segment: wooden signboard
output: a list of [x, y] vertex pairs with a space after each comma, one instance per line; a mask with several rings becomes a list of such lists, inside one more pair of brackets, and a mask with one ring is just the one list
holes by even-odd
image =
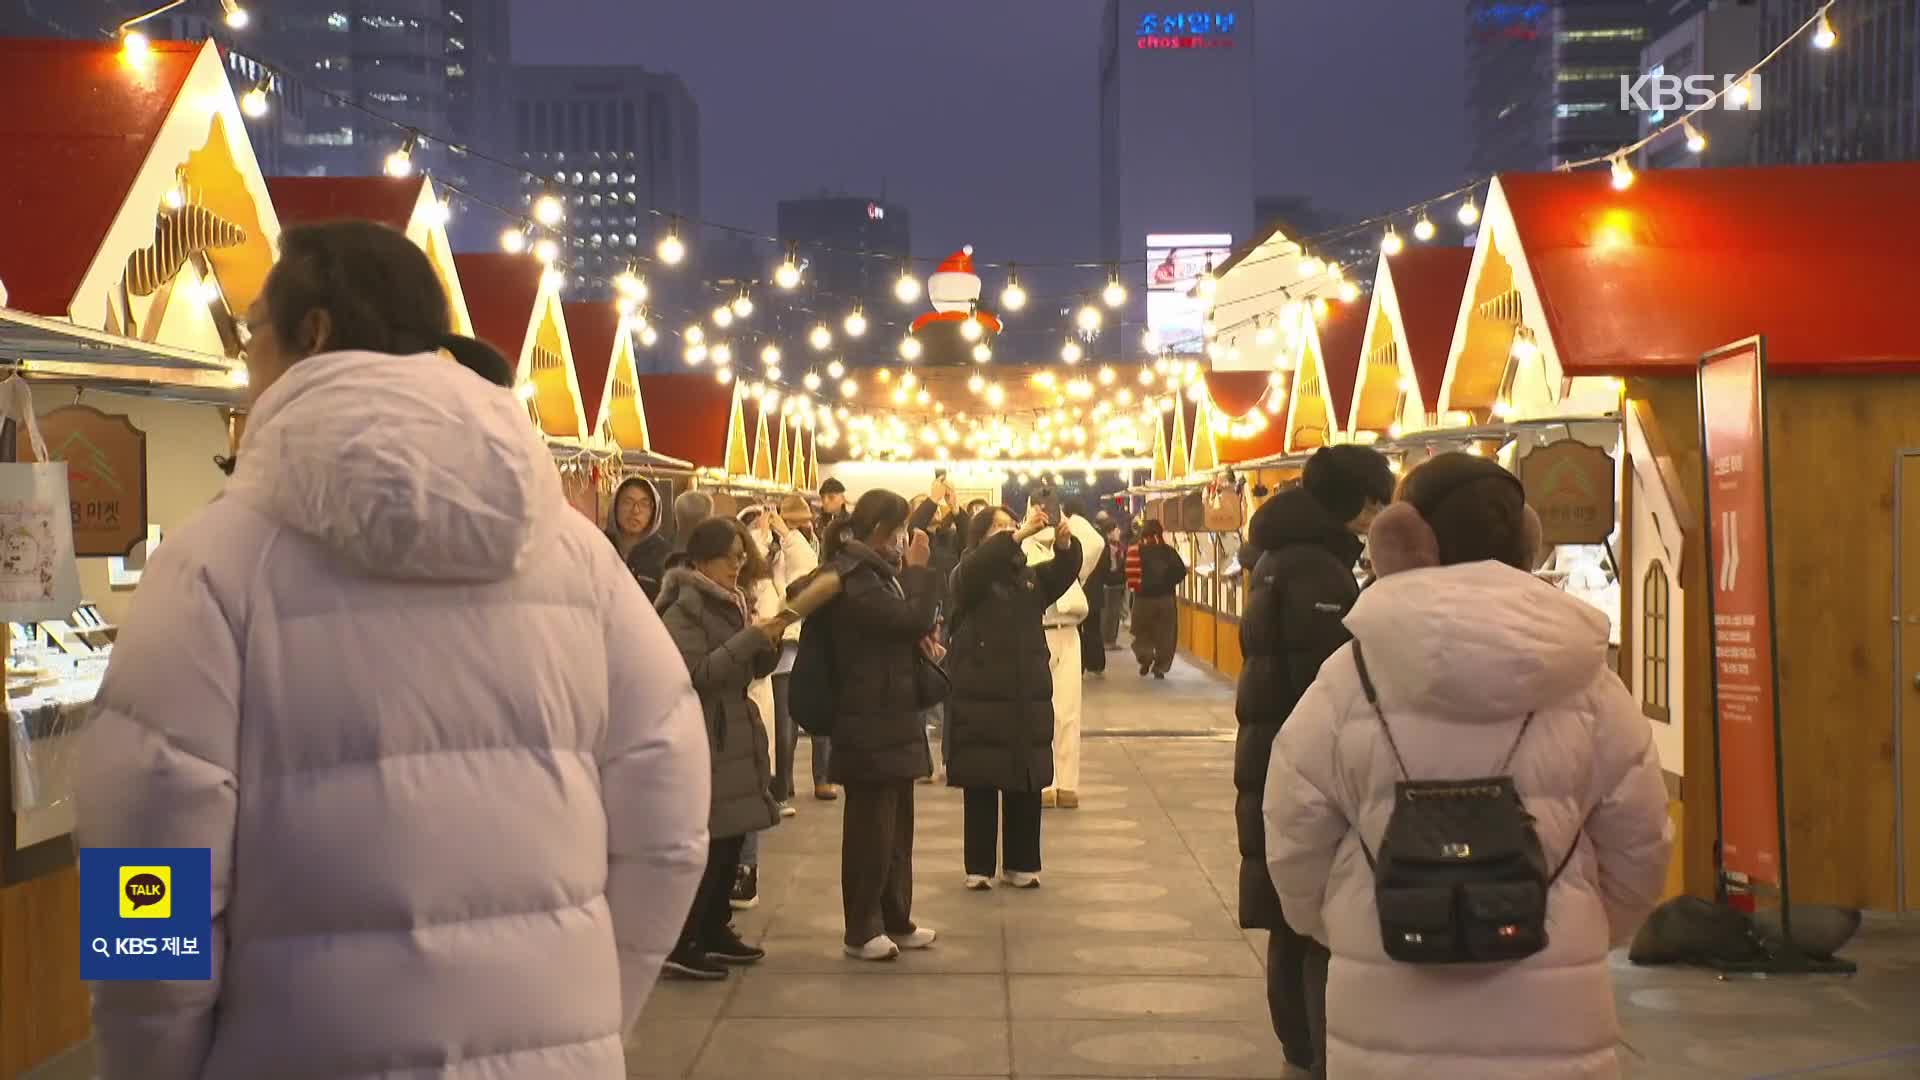
[[1545, 545], [1604, 544], [1614, 531], [1616, 518], [1616, 472], [1614, 459], [1602, 449], [1571, 439], [1540, 446], [1518, 461], [1518, 475], [1526, 491], [1526, 503], [1534, 509], [1541, 522]]
[[[127, 556], [146, 539], [148, 521], [146, 435], [124, 414], [108, 414], [89, 406], [77, 404], [40, 413], [38, 420], [51, 460], [68, 462], [74, 550], [78, 557]], [[16, 460], [33, 460], [30, 441], [23, 432], [16, 432]]]

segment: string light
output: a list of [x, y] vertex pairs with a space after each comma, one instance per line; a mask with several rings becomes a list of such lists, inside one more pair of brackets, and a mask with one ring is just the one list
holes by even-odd
[[716, 365], [729, 366], [732, 360], [732, 352], [730, 344], [723, 341], [712, 346], [709, 354]]
[[777, 345], [768, 344], [761, 349], [760, 357], [765, 367], [777, 369], [782, 359], [782, 354]]
[[1404, 248], [1404, 242], [1392, 226], [1388, 224], [1382, 239], [1381, 248], [1384, 253], [1390, 256], [1399, 254]]
[[800, 284], [801, 272], [797, 259], [796, 249], [793, 245], [789, 245], [788, 253], [782, 263], [776, 268], [773, 278], [775, 285], [784, 290], [793, 290]]
[[1338, 288], [1338, 295], [1341, 302], [1350, 303], [1355, 301], [1360, 295], [1360, 287], [1352, 281], [1342, 281]]
[[845, 375], [845, 366], [840, 360], [836, 359], [828, 363], [827, 372], [828, 377], [834, 379], [839, 379]]
[[840, 385], [841, 396], [846, 399], [852, 399], [858, 394], [858, 385], [853, 379], [846, 379]]
[[1118, 269], [1110, 270], [1108, 282], [1102, 294], [1103, 301], [1110, 308], [1119, 308], [1126, 303], [1128, 295], [1127, 290], [1121, 282]]
[[564, 216], [564, 207], [560, 199], [550, 191], [539, 196], [534, 202], [532, 207], [534, 219], [540, 224], [551, 228], [558, 225]]
[[984, 342], [980, 342], [973, 347], [972, 354], [973, 360], [977, 363], [986, 363], [990, 361], [992, 357], [992, 352], [990, 347]]
[[914, 303], [918, 298], [921, 291], [921, 285], [918, 279], [914, 277], [909, 269], [903, 267], [902, 271], [895, 283], [894, 294], [901, 303]]
[[534, 257], [544, 265], [550, 265], [559, 258], [559, 244], [552, 236], [542, 236], [532, 244], [532, 250]]
[[1415, 238], [1423, 242], [1431, 241], [1438, 230], [1423, 208], [1419, 219], [1415, 225], [1413, 231]]
[[1735, 109], [1743, 109], [1750, 103], [1752, 91], [1749, 79], [1742, 77], [1730, 90], [1727, 95], [1729, 105]]
[[1818, 50], [1831, 50], [1837, 43], [1837, 35], [1827, 14], [1823, 12], [1820, 16], [1818, 26], [1812, 38], [1812, 43]]
[[731, 370], [725, 367], [716, 368], [715, 375], [716, 379], [720, 384], [725, 385], [731, 382], [733, 376]]
[[984, 334], [984, 324], [978, 319], [977, 312], [969, 314], [968, 318], [961, 323], [960, 331], [963, 338], [970, 342], [980, 342]]
[[1470, 227], [1476, 224], [1480, 217], [1480, 212], [1471, 193], [1469, 193], [1457, 212], [1457, 219], [1464, 226]]
[[754, 310], [754, 304], [744, 288], [731, 304], [732, 311], [737, 318], [744, 319], [750, 316]]
[[705, 337], [703, 329], [697, 324], [690, 324], [683, 334], [683, 340], [690, 345], [699, 345], [704, 343]]
[[163, 198], [163, 202], [168, 209], [179, 210], [185, 205], [185, 196], [178, 184], [168, 188]]
[[1708, 147], [1708, 139], [1687, 120], [1683, 119], [1682, 124], [1686, 139], [1687, 150], [1695, 154], [1700, 154]]
[[858, 338], [864, 335], [867, 329], [867, 321], [861, 308], [856, 306], [847, 316], [844, 322], [844, 329], [849, 337]]
[[816, 324], [811, 331], [809, 339], [811, 346], [817, 351], [824, 351], [831, 347], [833, 338], [830, 330], [823, 324]]
[[1149, 354], [1158, 354], [1161, 344], [1158, 334], [1151, 327], [1142, 331], [1141, 344], [1144, 351]]
[[1299, 274], [1303, 277], [1310, 278], [1318, 276], [1325, 270], [1325, 264], [1321, 259], [1307, 254], [1301, 260], [1298, 267]]
[[417, 136], [409, 134], [401, 147], [387, 155], [383, 167], [387, 176], [398, 178], [409, 176], [413, 171], [412, 155], [417, 146]]
[[820, 387], [822, 383], [821, 376], [816, 372], [809, 370], [803, 378], [803, 384], [808, 391], [817, 391]]
[[1010, 262], [1007, 283], [1001, 295], [1001, 305], [1004, 311], [1013, 312], [1023, 309], [1028, 299], [1026, 291], [1019, 283], [1017, 273]]
[[976, 395], [980, 394], [985, 390], [986, 384], [984, 377], [976, 373], [970, 377], [967, 384], [970, 392]]
[[121, 57], [124, 62], [136, 68], [144, 68], [151, 59], [151, 40], [145, 33], [135, 30], [127, 30], [121, 36]]
[[1076, 317], [1076, 324], [1082, 332], [1090, 335], [1098, 332], [1104, 319], [1099, 309], [1090, 304], [1085, 304], [1078, 310]]
[[1084, 355], [1084, 351], [1078, 342], [1068, 339], [1061, 348], [1061, 358], [1064, 363], [1071, 365], [1078, 364]]
[[723, 304], [715, 308], [711, 314], [711, 319], [716, 326], [724, 329], [730, 326], [734, 320], [733, 310], [728, 306]]
[[646, 348], [651, 348], [657, 343], [659, 335], [655, 327], [649, 322], [643, 322], [640, 326], [638, 331], [641, 345]]
[[638, 302], [644, 302], [648, 297], [650, 291], [647, 282], [630, 267], [616, 276], [613, 283], [618, 294], [623, 297]]
[[1635, 180], [1635, 175], [1624, 155], [1616, 155], [1611, 161], [1611, 179], [1612, 185], [1616, 190], [1623, 191], [1631, 187]]
[[1110, 366], [1104, 366], [1097, 372], [1097, 379], [1101, 385], [1110, 386], [1117, 380], [1117, 372]]
[[683, 261], [686, 255], [686, 248], [678, 234], [678, 225], [677, 220], [669, 226], [667, 234], [661, 238], [656, 247], [656, 253], [661, 262], [667, 265], [677, 265]]
[[239, 106], [245, 116], [256, 119], [266, 116], [269, 111], [272, 83], [271, 76], [263, 75], [240, 99]]
[[923, 354], [923, 346], [916, 336], [908, 334], [901, 341], [898, 350], [899, 354], [904, 361], [911, 362], [916, 360]]

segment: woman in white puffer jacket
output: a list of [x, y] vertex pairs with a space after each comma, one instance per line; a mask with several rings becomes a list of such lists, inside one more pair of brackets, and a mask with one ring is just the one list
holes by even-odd
[[1665, 789], [1647, 720], [1607, 663], [1607, 616], [1529, 574], [1538, 535], [1517, 480], [1490, 460], [1456, 454], [1436, 458], [1407, 477], [1397, 503], [1372, 526], [1371, 556], [1379, 578], [1344, 620], [1361, 646], [1385, 716], [1413, 780], [1452, 780], [1491, 775], [1529, 712], [1534, 716], [1510, 769], [1552, 867], [1573, 854], [1548, 896], [1548, 947], [1512, 963], [1432, 966], [1394, 962], [1383, 951], [1371, 869], [1361, 844], [1377, 851], [1402, 779], [1380, 719], [1364, 695], [1351, 644], [1332, 656], [1285, 724], [1273, 750], [1265, 797], [1268, 863], [1289, 924], [1328, 945], [1332, 955], [1324, 1005], [1325, 1075], [1338, 1080], [1593, 1080], [1618, 1076], [1614, 1050], [1618, 1036], [1607, 953], [1629, 939], [1660, 896], [1670, 848]]

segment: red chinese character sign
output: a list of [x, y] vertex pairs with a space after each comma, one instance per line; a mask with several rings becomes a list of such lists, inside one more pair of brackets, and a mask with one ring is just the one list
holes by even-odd
[[1718, 767], [1721, 874], [1726, 882], [1778, 887], [1784, 898], [1786, 883], [1779, 746], [1779, 716], [1772, 571], [1770, 503], [1762, 342], [1757, 337], [1708, 354], [1700, 361], [1698, 385], [1707, 527], [1707, 579], [1713, 643], [1712, 684]]

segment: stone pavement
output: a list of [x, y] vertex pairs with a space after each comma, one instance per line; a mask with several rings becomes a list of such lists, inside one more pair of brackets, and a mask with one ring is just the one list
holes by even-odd
[[[770, 834], [763, 853], [761, 905], [736, 919], [743, 934], [768, 949], [767, 960], [719, 985], [662, 980], [632, 1040], [630, 1074], [637, 1077], [714, 1077], [735, 1080], [985, 1077], [1126, 1078], [1287, 1078], [1267, 1017], [1262, 972], [1266, 935], [1238, 930], [1234, 916], [1238, 863], [1232, 821], [1231, 687], [1183, 664], [1164, 682], [1137, 679], [1125, 653], [1114, 653], [1107, 679], [1087, 681], [1089, 731], [1153, 734], [1087, 740], [1082, 809], [1045, 814], [1043, 888], [974, 894], [961, 889], [959, 792], [919, 787], [915, 915], [943, 933], [935, 947], [883, 965], [843, 958], [838, 880], [839, 804], [801, 799], [799, 815]], [[1875, 920], [1852, 950], [1863, 972], [1852, 980], [1722, 982], [1701, 971], [1635, 969], [1616, 956], [1618, 994], [1626, 1035], [1618, 1055], [1629, 1080], [1757, 1077], [1920, 1078], [1920, 924]]]

